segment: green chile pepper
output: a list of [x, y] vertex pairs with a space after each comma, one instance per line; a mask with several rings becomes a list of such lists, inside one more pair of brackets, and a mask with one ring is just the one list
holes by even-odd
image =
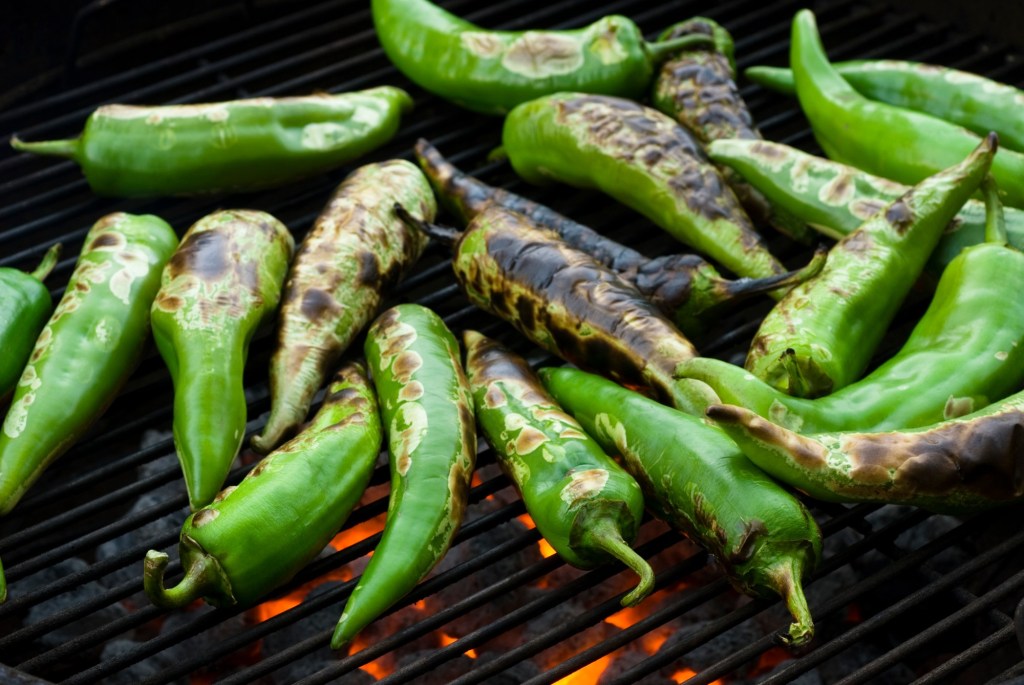
[[323, 404], [306, 430], [263, 460], [238, 485], [224, 489], [212, 503], [194, 512], [184, 523], [178, 548], [186, 576], [172, 589], [163, 585], [169, 555], [153, 550], [147, 552], [144, 569], [144, 589], [154, 604], [163, 608], [181, 608], [201, 597], [214, 606], [249, 605], [286, 582], [325, 548], [358, 503], [370, 479], [381, 446], [382, 432], [377, 403], [362, 363], [356, 361], [342, 366], [329, 386]]
[[[961, 161], [979, 142], [978, 136], [963, 128], [932, 116], [869, 100], [861, 95], [849, 85], [827, 60], [812, 11], [802, 10], [794, 16], [790, 59], [800, 103], [818, 141], [830, 158], [902, 183], [915, 183]], [[1024, 154], [1001, 149], [992, 164], [992, 174], [999, 185], [1005, 204], [1024, 208]]]
[[797, 499], [752, 464], [730, 438], [698, 418], [682, 414], [604, 379], [570, 368], [543, 368], [539, 373], [550, 394], [610, 453], [622, 455], [624, 465], [642, 486], [649, 507], [655, 514], [708, 549], [723, 566], [734, 587], [751, 595], [777, 594], [784, 599], [794, 619], [783, 639], [794, 647], [807, 643], [813, 638], [813, 622], [800, 581], [821, 559], [821, 534], [812, 516]]
[[[1019, 115], [1019, 109], [1024, 102], [1024, 91], [975, 74], [946, 67], [901, 60], [854, 60], [833, 64], [839, 74], [862, 95], [894, 106], [926, 113], [964, 127], [981, 136], [993, 131], [999, 135], [1001, 145], [1008, 149], [1024, 152], [1024, 123]], [[786, 94], [796, 94], [792, 72], [784, 68], [756, 66], [745, 70], [745, 76], [755, 83]]]
[[[734, 44], [729, 32], [713, 20], [703, 17], [695, 17], [668, 28], [660, 37], [662, 41], [690, 35], [706, 35], [714, 40], [710, 46], [699, 46], [675, 53], [662, 64], [652, 90], [651, 101], [655, 108], [673, 118], [693, 133], [704, 146], [717, 139], [762, 139], [735, 82]], [[757, 222], [768, 225], [800, 242], [811, 243], [812, 233], [803, 221], [773, 205], [760, 193], [729, 168], [719, 165], [719, 169], [745, 210]]]
[[151, 309], [154, 340], [170, 371], [175, 388], [174, 439], [193, 511], [210, 503], [221, 488], [244, 438], [247, 414], [243, 375], [250, 341], [258, 328], [271, 321], [277, 309], [282, 285], [295, 244], [286, 226], [265, 212], [238, 210], [216, 212], [201, 219], [186, 232], [176, 253], [164, 269], [161, 287]]
[[755, 228], [697, 141], [672, 119], [658, 111], [624, 99], [572, 93], [560, 93], [520, 105], [507, 116], [503, 129], [503, 146], [514, 169], [526, 181], [539, 184], [556, 180], [578, 187], [598, 189], [649, 218], [680, 241], [700, 251], [740, 276], [758, 278], [776, 275], [785, 269], [768, 251]]
[[31, 274], [9, 268], [0, 268], [0, 349], [3, 353], [0, 363], [0, 405], [11, 394], [29, 358], [36, 338], [43, 327], [52, 310], [52, 297], [43, 282], [55, 266], [62, 247], [58, 242], [48, 249], [38, 267]]
[[[740, 368], [714, 359], [698, 358], [684, 365], [680, 375], [710, 384], [723, 402], [742, 406], [788, 429], [807, 434], [841, 431], [876, 432], [916, 428], [970, 413], [1020, 388], [1024, 381], [1024, 298], [1006, 298], [1007, 292], [1024, 292], [1024, 253], [1006, 244], [1004, 228], [993, 205], [987, 242], [966, 248], [945, 268], [931, 303], [898, 353], [863, 379], [822, 398], [810, 400], [790, 397], [758, 380]], [[987, 197], [994, 206], [993, 191], [985, 187]]]
[[972, 414], [915, 430], [871, 433], [843, 432], [803, 436], [782, 428], [741, 407], [712, 405], [706, 413], [738, 443], [750, 459], [774, 477], [824, 501], [891, 503], [913, 505], [941, 513], [964, 514], [1018, 501], [1024, 494], [1024, 475], [1021, 471], [1021, 437], [1024, 433], [1024, 391]]
[[109, 104], [96, 110], [87, 120], [83, 133], [74, 139], [28, 143], [12, 137], [11, 146], [21, 151], [72, 158], [80, 165], [92, 190], [101, 195], [125, 197], [201, 194], [225, 191], [247, 191], [274, 187], [333, 169], [386, 143], [397, 131], [401, 114], [410, 111], [413, 102], [407, 93], [397, 88], [388, 86], [339, 95], [323, 94], [275, 99], [261, 98], [218, 103], [147, 107]]
[[388, 441], [391, 476], [391, 491], [386, 524], [373, 556], [347, 602], [332, 637], [331, 646], [336, 650], [351, 641], [360, 631], [410, 591], [445, 555], [464, 515], [477, 452], [473, 401], [460, 361], [458, 343], [438, 315], [419, 304], [402, 304], [385, 311], [370, 327], [364, 349], [372, 372]]
[[819, 275], [792, 289], [764, 319], [750, 347], [745, 366], [755, 376], [786, 393], [800, 397], [819, 397], [843, 388], [860, 377], [907, 293], [918, 277], [947, 224], [985, 178], [997, 149], [993, 133], [968, 157], [959, 164], [925, 180], [867, 221], [856, 231], [844, 238], [831, 250], [825, 266]]
[[646, 43], [638, 26], [625, 16], [607, 16], [584, 28], [568, 31], [487, 31], [448, 12], [427, 0], [373, 0], [371, 6], [375, 28], [386, 55], [404, 75], [425, 89], [469, 109], [488, 114], [504, 114], [516, 105], [555, 92], [567, 89], [640, 98], [652, 78], [655, 65], [674, 50], [707, 40], [703, 37], [690, 37], [676, 41]]
[[416, 263], [428, 240], [408, 227], [394, 215], [393, 202], [400, 202], [424, 220], [432, 220], [436, 213], [436, 201], [427, 181], [415, 165], [401, 159], [364, 165], [348, 176], [339, 186], [299, 248], [285, 285], [277, 332], [277, 346], [270, 362], [271, 412], [263, 431], [252, 439], [253, 448], [266, 453], [296, 431], [306, 417], [314, 396], [351, 342], [375, 316], [387, 291]]
[[[800, 217], [816, 230], [837, 240], [857, 229], [862, 223], [908, 191], [911, 187], [870, 175], [843, 164], [815, 156], [779, 143], [738, 139], [713, 141], [707, 149], [711, 158], [734, 169], [775, 204]], [[985, 209], [982, 202], [972, 199], [967, 201], [945, 230], [926, 267], [929, 274], [937, 278], [963, 248], [985, 241]], [[1006, 207], [1004, 211], [1009, 243], [1024, 250], [1024, 210]]]
[[556, 212], [545, 206], [500, 188], [495, 188], [461, 171], [446, 160], [435, 147], [421, 139], [416, 146], [416, 156], [442, 204], [466, 225], [491, 205], [500, 206], [523, 215], [538, 227], [554, 230], [570, 247], [592, 256], [596, 261], [618, 272], [623, 279], [633, 284], [684, 332], [694, 334], [703, 330], [703, 322], [728, 306], [757, 295], [802, 282], [819, 271], [824, 261], [823, 255], [801, 270], [760, 279], [727, 280], [710, 263], [694, 254], [674, 254], [650, 258]]
[[570, 415], [566, 414], [544, 389], [538, 377], [522, 358], [477, 332], [465, 330], [463, 340], [466, 351], [466, 370], [480, 427], [497, 455], [498, 464], [519, 490], [527, 510], [543, 537], [570, 565], [586, 569], [617, 558], [640, 576], [640, 583], [620, 600], [623, 606], [632, 606], [643, 600], [654, 588], [654, 571], [630, 546], [637, 536], [645, 505], [638, 483], [599, 447]]

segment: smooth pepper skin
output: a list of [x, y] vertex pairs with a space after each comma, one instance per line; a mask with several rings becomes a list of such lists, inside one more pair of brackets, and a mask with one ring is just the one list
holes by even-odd
[[528, 182], [539, 184], [560, 181], [577, 187], [598, 189], [639, 212], [685, 244], [691, 246], [740, 276], [758, 278], [779, 274], [785, 269], [769, 252], [739, 203], [697, 141], [671, 118], [658, 111], [621, 98], [571, 93], [560, 93], [520, 105], [507, 116], [503, 129], [503, 146], [515, 171]]
[[655, 65], [673, 49], [695, 42], [706, 42], [700, 37], [666, 43], [646, 43], [639, 28], [627, 17], [616, 15], [605, 17], [584, 28], [566, 31], [488, 31], [460, 18], [425, 0], [372, 0], [371, 7], [377, 35], [388, 58], [406, 76], [425, 89], [471, 110], [500, 116], [519, 104], [561, 90], [574, 90], [638, 98], [644, 93], [653, 75]]
[[281, 289], [294, 248], [294, 240], [285, 225], [265, 212], [246, 210], [227, 210], [208, 215], [189, 228], [162, 275], [162, 284], [150, 311], [155, 342], [169, 369], [175, 386], [174, 439], [193, 511], [210, 503], [221, 488], [244, 437], [247, 413], [243, 376], [249, 344], [257, 329], [271, 321], [277, 310]]
[[[819, 143], [830, 158], [898, 182], [912, 184], [959, 162], [978, 145], [979, 137], [963, 128], [932, 116], [867, 99], [849, 85], [828, 61], [811, 10], [800, 10], [793, 19], [790, 59], [800, 103]], [[992, 172], [1007, 205], [1024, 208], [1024, 154], [1004, 149], [999, 152], [992, 164]]]
[[212, 503], [198, 510], [184, 522], [178, 550], [186, 574], [177, 586], [166, 589], [163, 578], [169, 560], [166, 554], [153, 550], [147, 553], [144, 568], [144, 589], [156, 607], [181, 608], [201, 597], [214, 606], [247, 605], [255, 602], [286, 582], [324, 549], [359, 501], [369, 481], [382, 444], [382, 429], [375, 397], [361, 361], [343, 365], [329, 385], [324, 402], [307, 429], [260, 462], [238, 485], [224, 489]]
[[493, 187], [463, 172], [450, 163], [428, 141], [420, 140], [416, 146], [417, 159], [443, 206], [466, 225], [493, 204], [523, 215], [537, 227], [553, 230], [571, 247], [587, 254], [615, 271], [648, 298], [686, 334], [697, 334], [703, 329], [705, 320], [721, 312], [730, 305], [769, 291], [794, 285], [805, 280], [819, 271], [824, 262], [823, 257], [801, 270], [759, 279], [743, 278], [736, 280], [725, 279], [707, 260], [692, 254], [673, 254], [650, 258], [556, 212], [545, 206], [500, 188]]
[[37, 336], [45, 324], [52, 310], [52, 297], [43, 282], [52, 270], [58, 258], [61, 247], [59, 243], [49, 248], [37, 269], [30, 273], [11, 268], [0, 268], [0, 350], [4, 351], [0, 359], [0, 405], [10, 396], [28, 360]]
[[916, 428], [973, 412], [1019, 389], [1024, 382], [1024, 298], [1006, 298], [1006, 294], [1024, 287], [1024, 253], [1007, 244], [993, 190], [985, 188], [991, 220], [985, 243], [966, 248], [946, 267], [930, 305], [899, 352], [866, 377], [830, 395], [812, 400], [792, 398], [770, 387], [739, 368], [714, 359], [696, 359], [684, 365], [683, 375], [709, 384], [725, 403], [740, 405], [791, 430], [807, 434], [840, 431], [886, 431]]
[[813, 398], [832, 393], [859, 379], [903, 300], [918, 277], [947, 224], [981, 183], [989, 169], [996, 149], [994, 133], [961, 163], [921, 182], [842, 240], [830, 251], [825, 267], [817, 276], [793, 288], [762, 321], [746, 358], [745, 368], [772, 386], [793, 396]]
[[276, 99], [262, 98], [217, 103], [150, 107], [108, 104], [90, 115], [79, 138], [58, 141], [26, 142], [12, 137], [12, 146], [21, 151], [68, 157], [79, 163], [92, 190], [101, 195], [121, 197], [205, 194], [226, 191], [242, 192], [274, 187], [336, 168], [388, 142], [397, 131], [401, 115], [412, 109], [411, 96], [397, 88], [387, 86], [339, 95], [324, 94]]
[[706, 413], [740, 445], [751, 460], [773, 476], [821, 500], [847, 502], [876, 502], [913, 505], [941, 513], [964, 514], [1014, 502], [1024, 496], [1024, 473], [1021, 456], [1024, 427], [1024, 392], [1020, 392], [967, 416], [908, 431], [878, 432], [841, 432], [803, 436], [776, 425], [743, 408], [729, 405], [712, 405]]
[[[932, 115], [963, 127], [979, 135], [996, 132], [1002, 145], [1008, 149], [1024, 153], [1024, 122], [1019, 115], [1019, 109], [1024, 102], [1024, 91], [979, 75], [947, 67], [903, 60], [854, 60], [834, 64], [835, 69], [858, 92], [870, 99]], [[757, 66], [745, 70], [744, 75], [754, 83], [791, 95], [795, 93], [792, 71], [784, 68]]]
[[635, 571], [642, 580], [620, 600], [623, 606], [633, 606], [652, 592], [655, 574], [646, 561], [630, 548], [639, 530], [645, 506], [639, 484], [600, 448], [567, 413], [552, 399], [525, 360], [476, 331], [464, 331], [463, 340], [466, 351], [466, 371], [474, 401], [477, 421], [497, 456], [498, 464], [519, 490], [527, 510], [542, 535], [569, 564], [584, 569], [617, 559]]
[[[862, 172], [852, 167], [806, 153], [795, 148], [774, 142], [735, 139], [714, 141], [707, 148], [711, 158], [734, 169], [775, 204], [800, 217], [816, 230], [834, 239], [841, 239], [908, 191], [910, 187]], [[936, 279], [963, 248], [985, 241], [985, 208], [981, 201], [969, 199], [946, 228], [927, 264], [926, 271]], [[1007, 207], [1004, 211], [1009, 243], [1024, 250], [1024, 211]]]
[[792, 646], [807, 644], [813, 637], [814, 625], [800, 581], [821, 559], [821, 533], [805, 506], [751, 463], [729, 437], [699, 418], [680, 413], [604, 379], [570, 368], [543, 368], [539, 373], [549, 392], [607, 452], [620, 454], [626, 469], [637, 479], [643, 489], [647, 504], [655, 514], [708, 549], [722, 565], [734, 586], [744, 593], [763, 596], [775, 593], [784, 599], [794, 619], [783, 639]]
[[341, 183], [299, 248], [285, 285], [277, 329], [277, 345], [270, 364], [271, 413], [261, 433], [252, 439], [252, 446], [265, 454], [294, 433], [304, 420], [315, 395], [352, 341], [375, 316], [385, 295], [417, 261], [428, 241], [420, 232], [411, 230], [394, 214], [393, 203], [400, 202], [419, 218], [429, 221], [436, 215], [436, 202], [429, 184], [415, 165], [401, 159], [361, 166]]
[[402, 304], [385, 311], [370, 327], [364, 349], [373, 376], [388, 442], [391, 477], [391, 491], [386, 524], [373, 556], [347, 602], [331, 639], [332, 649], [339, 649], [413, 588], [442, 559], [462, 521], [467, 504], [470, 482], [476, 459], [476, 430], [472, 396], [461, 364], [458, 343], [437, 314], [417, 304]]

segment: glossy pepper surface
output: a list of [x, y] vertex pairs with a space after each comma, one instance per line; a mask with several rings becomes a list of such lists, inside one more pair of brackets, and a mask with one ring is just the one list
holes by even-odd
[[627, 17], [616, 15], [605, 17], [584, 28], [567, 31], [488, 31], [460, 18], [425, 0], [372, 0], [371, 7], [377, 35], [389, 59], [411, 80], [429, 91], [469, 109], [489, 114], [503, 114], [519, 104], [563, 89], [635, 97], [641, 96], [650, 82], [656, 64], [678, 47], [707, 41], [702, 37], [655, 44], [645, 42], [639, 28]]
[[[732, 167], [774, 203], [800, 217], [816, 230], [837, 240], [850, 233], [908, 191], [910, 187], [871, 175], [846, 165], [809, 154], [783, 144], [765, 141], [736, 140], [720, 141], [709, 144], [708, 151], [712, 159]], [[936, 278], [964, 247], [985, 241], [985, 207], [981, 201], [969, 199], [946, 228], [927, 265], [927, 271]], [[1009, 243], [1024, 250], [1024, 211], [1007, 207], [1004, 211]]]
[[577, 187], [598, 189], [640, 213], [684, 243], [706, 255], [742, 277], [766, 277], [780, 273], [785, 269], [768, 251], [746, 214], [696, 140], [672, 119], [658, 111], [621, 98], [569, 93], [560, 93], [520, 105], [507, 116], [503, 129], [503, 146], [515, 171], [528, 182], [540, 184], [558, 180]]
[[641, 582], [620, 600], [625, 607], [636, 605], [654, 589], [654, 573], [647, 562], [629, 546], [637, 537], [645, 503], [639, 484], [583, 432], [583, 428], [548, 395], [536, 374], [522, 358], [475, 331], [465, 331], [463, 339], [466, 350], [466, 372], [473, 395], [477, 420], [486, 438], [496, 452], [498, 464], [519, 490], [528, 512], [544, 539], [571, 565], [585, 569], [617, 559], [636, 572]]
[[370, 327], [364, 349], [372, 372], [388, 442], [391, 477], [391, 491], [386, 524], [373, 556], [347, 602], [332, 637], [331, 646], [336, 650], [351, 641], [361, 630], [409, 592], [445, 555], [464, 515], [477, 451], [473, 401], [461, 364], [458, 343], [438, 315], [419, 304], [402, 304], [385, 311]]
[[38, 267], [33, 271], [28, 273], [12, 268], [0, 268], [0, 348], [3, 352], [0, 362], [0, 405], [13, 390], [28, 360], [37, 336], [45, 324], [52, 310], [52, 297], [43, 282], [55, 266], [61, 247], [59, 243], [48, 249]]
[[1017, 501], [1024, 495], [1021, 453], [1024, 430], [1024, 391], [975, 413], [922, 428], [907, 431], [826, 433], [803, 437], [740, 407], [713, 405], [706, 413], [738, 443], [749, 458], [775, 477], [819, 499], [830, 501], [866, 501], [914, 505], [942, 513], [967, 513]]
[[227, 210], [206, 216], [187, 230], [176, 253], [164, 269], [161, 286], [151, 311], [154, 340], [170, 371], [175, 388], [174, 439], [193, 511], [210, 503], [221, 488], [244, 437], [247, 413], [243, 376], [249, 344], [257, 329], [271, 321], [277, 310], [281, 289], [295, 244], [286, 226], [268, 213], [246, 210]]
[[791, 290], [764, 319], [751, 345], [744, 367], [779, 390], [800, 397], [815, 397], [832, 393], [859, 378], [908, 292], [920, 274], [945, 227], [983, 180], [992, 162], [996, 144], [992, 134], [963, 162], [918, 184], [833, 247], [821, 273]]
[[[793, 19], [790, 59], [801, 106], [819, 143], [830, 158], [901, 183], [915, 183], [959, 162], [978, 145], [979, 137], [963, 128], [932, 116], [869, 100], [856, 92], [829, 63], [818, 33], [813, 13], [802, 9]], [[992, 164], [992, 173], [1000, 188], [1005, 204], [1024, 208], [1024, 154], [1004, 149], [999, 152]]]
[[796, 647], [812, 640], [814, 624], [800, 583], [821, 557], [821, 534], [812, 516], [800, 502], [749, 461], [732, 440], [697, 417], [685, 415], [606, 380], [569, 368], [544, 368], [539, 372], [547, 389], [609, 453], [621, 454], [624, 465], [642, 486], [648, 506], [658, 516], [708, 549], [723, 566], [731, 582], [741, 591], [753, 595], [777, 594], [784, 599], [794, 619], [782, 640]]
[[[961, 126], [979, 135], [995, 132], [999, 135], [1001, 146], [1024, 153], [1024, 123], [1019, 115], [1019, 109], [1024, 102], [1024, 91], [979, 75], [947, 67], [902, 60], [855, 60], [833, 64], [837, 72], [857, 91], [868, 98], [895, 106], [929, 114]], [[787, 94], [795, 94], [792, 71], [784, 68], [756, 66], [745, 70], [745, 76], [753, 82]]]
[[699, 358], [685, 364], [681, 375], [708, 383], [724, 403], [740, 405], [784, 427], [807, 434], [841, 431], [891, 431], [922, 427], [975, 411], [1019, 389], [1024, 382], [1024, 298], [1006, 298], [1006, 294], [1024, 288], [1024, 253], [1007, 245], [997, 218], [993, 217], [987, 242], [966, 248], [946, 267], [930, 305], [899, 352], [861, 380], [830, 395], [812, 400], [793, 398], [761, 382], [741, 368], [713, 359]]
[[501, 188], [495, 188], [461, 171], [442, 157], [440, 151], [422, 139], [416, 145], [416, 156], [441, 203], [465, 225], [491, 206], [498, 206], [521, 214], [536, 227], [553, 230], [571, 247], [585, 253], [614, 270], [649, 299], [685, 333], [696, 334], [702, 330], [704, 322], [729, 306], [754, 296], [801, 282], [818, 271], [825, 261], [823, 257], [798, 271], [759, 279], [744, 278], [736, 280], [725, 279], [707, 260], [692, 254], [673, 254], [650, 258], [540, 204]]
[[275, 99], [261, 98], [218, 103], [146, 107], [125, 105], [106, 105], [89, 116], [82, 134], [76, 139], [27, 143], [14, 137], [11, 144], [20, 151], [67, 157], [79, 163], [93, 192], [112, 197], [204, 194], [223, 191], [248, 191], [278, 186], [335, 168], [386, 143], [397, 131], [401, 115], [412, 108], [411, 98], [399, 88], [385, 86], [364, 91], [335, 95], [326, 94]]
[[305, 419], [314, 396], [349, 345], [376, 314], [385, 295], [417, 261], [427, 241], [423, 235], [406, 227], [394, 214], [393, 203], [400, 202], [422, 220], [432, 220], [436, 212], [436, 201], [427, 181], [415, 165], [400, 159], [361, 166], [341, 183], [298, 249], [285, 285], [277, 329], [277, 345], [270, 364], [271, 412], [263, 431], [251, 441], [256, 450], [268, 452], [294, 432]]
[[153, 604], [163, 608], [181, 608], [201, 597], [214, 606], [250, 605], [290, 579], [328, 545], [359, 500], [368, 483], [381, 447], [382, 431], [376, 400], [362, 363], [348, 363], [340, 369], [328, 387], [324, 402], [307, 429], [256, 465], [238, 485], [224, 489], [213, 502], [190, 515], [182, 529], [178, 551], [186, 574], [177, 585], [168, 589], [163, 583], [169, 555], [151, 549], [145, 560], [144, 587]]

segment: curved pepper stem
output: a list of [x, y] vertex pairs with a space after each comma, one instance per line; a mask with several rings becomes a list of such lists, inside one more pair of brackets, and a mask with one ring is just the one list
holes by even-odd
[[667, 59], [675, 52], [692, 48], [715, 47], [714, 37], [703, 34], [692, 34], [673, 39], [651, 43], [644, 43], [645, 50], [651, 60], [656, 64]]
[[21, 140], [14, 135], [10, 141], [11, 146], [19, 151], [45, 155], [76, 159], [80, 149], [80, 138], [65, 139], [48, 141], [26, 142]]
[[998, 186], [990, 174], [981, 182], [981, 191], [984, 199], [986, 216], [985, 227], [985, 242], [1004, 246], [1008, 246], [1008, 236], [1003, 206], [998, 194]]
[[219, 575], [215, 561], [205, 555], [199, 555], [188, 569], [184, 578], [174, 588], [165, 588], [164, 577], [169, 558], [167, 554], [150, 549], [145, 557], [144, 566], [144, 590], [155, 606], [166, 609], [174, 609], [181, 608], [202, 597], [210, 590], [221, 587], [218, 581]]
[[447, 246], [451, 247], [464, 233], [453, 228], [431, 223], [418, 219], [408, 212], [404, 207], [395, 202], [394, 209], [399, 218], [409, 227], [421, 231], [430, 237]]
[[61, 253], [62, 247], [61, 243], [54, 243], [47, 251], [37, 268], [28, 275], [42, 282], [49, 276], [56, 264]]
[[621, 599], [621, 606], [635, 606], [652, 592], [655, 580], [653, 570], [645, 559], [635, 552], [624, 540], [614, 517], [610, 516], [589, 519], [580, 541], [580, 547], [602, 551], [619, 560], [640, 577], [639, 583]]

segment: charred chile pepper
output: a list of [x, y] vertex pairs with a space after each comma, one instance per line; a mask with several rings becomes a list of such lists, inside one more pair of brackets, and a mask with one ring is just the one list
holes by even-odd
[[[816, 138], [830, 158], [902, 183], [915, 183], [959, 162], [978, 145], [979, 137], [963, 128], [932, 116], [869, 100], [856, 92], [829, 63], [818, 33], [813, 13], [802, 9], [793, 20], [790, 60], [801, 106], [810, 123]], [[1024, 154], [1001, 149], [992, 164], [992, 174], [999, 185], [1005, 204], [1024, 208]]]
[[210, 503], [220, 490], [242, 443], [246, 427], [247, 405], [242, 382], [249, 344], [256, 330], [271, 320], [276, 312], [282, 286], [295, 244], [287, 228], [273, 216], [262, 212], [239, 210], [215, 212], [191, 226], [163, 273], [162, 284], [151, 309], [154, 340], [169, 369], [175, 386], [174, 439], [193, 511]]
[[710, 263], [696, 255], [676, 254], [650, 258], [556, 212], [547, 207], [500, 188], [495, 188], [461, 171], [443, 158], [438, 150], [421, 139], [416, 145], [416, 156], [442, 204], [466, 225], [491, 205], [503, 207], [523, 215], [538, 227], [553, 230], [571, 247], [585, 253], [619, 273], [623, 279], [633, 284], [685, 333], [695, 334], [703, 328], [702, 322], [730, 305], [754, 296], [801, 282], [819, 271], [824, 259], [817, 259], [800, 271], [759, 279], [724, 279]]
[[[1005, 236], [994, 208], [987, 242], [966, 249], [946, 267], [929, 307], [898, 353], [863, 379], [823, 398], [812, 400], [792, 398], [764, 384], [740, 368], [714, 359], [695, 359], [684, 366], [681, 375], [708, 383], [725, 403], [740, 405], [791, 430], [808, 434], [842, 431], [886, 431], [916, 428], [970, 413], [1019, 389], [1024, 382], [1024, 298], [1006, 298], [1006, 294], [1024, 288], [1024, 253], [1005, 244]], [[992, 192], [986, 187], [986, 194], [992, 204]]]
[[643, 495], [637, 482], [601, 449], [547, 393], [537, 376], [522, 358], [475, 331], [465, 331], [463, 339], [466, 350], [466, 371], [473, 396], [478, 423], [497, 456], [498, 464], [519, 490], [530, 516], [545, 539], [571, 565], [585, 569], [617, 559], [637, 573], [641, 582], [620, 600], [623, 606], [634, 606], [653, 590], [654, 573], [649, 564], [630, 547], [638, 532], [644, 509]]
[[607, 16], [584, 28], [568, 31], [488, 31], [460, 18], [425, 0], [372, 0], [371, 7], [377, 35], [389, 59], [406, 76], [425, 89], [469, 109], [489, 114], [503, 114], [519, 104], [557, 91], [574, 90], [638, 98], [645, 92], [657, 64], [674, 50], [708, 40], [702, 36], [651, 44], [644, 41], [640, 28], [625, 16]]
[[751, 460], [780, 480], [824, 501], [861, 502], [865, 501], [915, 505], [940, 513], [968, 513], [1019, 500], [1024, 494], [1024, 475], [1021, 458], [1024, 432], [1024, 391], [970, 415], [914, 430], [876, 433], [842, 432], [803, 436], [778, 426], [741, 407], [712, 405], [706, 414], [734, 438]]
[[277, 99], [263, 98], [219, 103], [149, 107], [120, 105], [102, 106], [89, 117], [79, 138], [28, 143], [12, 137], [11, 145], [21, 151], [68, 157], [79, 163], [93, 192], [111, 197], [203, 194], [224, 191], [248, 191], [278, 186], [333, 169], [390, 141], [398, 128], [400, 116], [411, 109], [412, 99], [401, 89], [386, 86], [358, 92], [335, 95], [325, 94]]
[[[1024, 152], [1024, 123], [1019, 115], [1019, 109], [1024, 102], [1024, 91], [975, 74], [946, 67], [900, 60], [856, 60], [833, 64], [834, 68], [858, 92], [870, 99], [932, 115], [963, 127], [979, 135], [996, 132], [1004, 148]], [[782, 68], [758, 66], [748, 68], [744, 73], [752, 82], [791, 95], [795, 93], [792, 71]]]
[[742, 592], [758, 596], [777, 594], [784, 599], [794, 619], [783, 639], [795, 647], [813, 639], [813, 621], [800, 583], [819, 561], [821, 554], [821, 534], [812, 516], [800, 502], [751, 463], [732, 440], [697, 417], [688, 416], [600, 378], [569, 368], [544, 368], [539, 372], [547, 389], [608, 452], [621, 455], [624, 465], [642, 486], [648, 506], [658, 516], [708, 549], [724, 567], [730, 581]]
[[407, 593], [444, 557], [462, 520], [467, 504], [470, 481], [476, 458], [476, 431], [473, 402], [460, 360], [458, 343], [438, 315], [417, 304], [402, 304], [385, 311], [370, 327], [364, 349], [373, 375], [388, 441], [392, 485], [386, 524], [379, 544], [347, 603], [331, 638], [332, 649], [340, 648]]
[[9, 268], [0, 268], [0, 348], [3, 352], [0, 362], [0, 405], [13, 390], [28, 360], [37, 336], [45, 324], [52, 310], [52, 300], [48, 289], [42, 284], [57, 262], [62, 246], [58, 243], [48, 249], [38, 267], [31, 274]]
[[418, 232], [409, 229], [394, 215], [393, 202], [400, 202], [421, 219], [431, 221], [436, 213], [436, 200], [423, 174], [412, 164], [401, 159], [361, 166], [341, 183], [298, 250], [285, 285], [277, 333], [277, 346], [270, 363], [271, 413], [261, 434], [252, 439], [253, 448], [266, 453], [295, 431], [305, 419], [314, 396], [347, 347], [376, 314], [387, 290], [397, 283], [419, 258], [428, 240]]
[[947, 224], [981, 183], [988, 171], [997, 147], [993, 133], [963, 162], [927, 179], [867, 221], [858, 230], [843, 239], [830, 252], [825, 267], [817, 276], [794, 288], [764, 319], [750, 347], [745, 366], [752, 374], [785, 393], [800, 397], [816, 397], [834, 392], [859, 378], [913, 283], [917, 279]]
[[[697, 46], [676, 53], [662, 64], [652, 90], [651, 100], [654, 107], [673, 118], [695, 135], [704, 146], [717, 139], [762, 139], [735, 82], [734, 44], [729, 32], [713, 20], [703, 17], [695, 17], [669, 28], [660, 36], [660, 40], [668, 40], [690, 35], [706, 35], [714, 41], [708, 46]], [[805, 243], [811, 242], [810, 230], [803, 221], [768, 202], [766, 198], [730, 169], [719, 165], [719, 170], [749, 215], [757, 222], [770, 225], [784, 234]]]
[[186, 576], [172, 589], [163, 585], [169, 555], [153, 550], [147, 553], [144, 570], [144, 587], [153, 604], [163, 608], [180, 608], [201, 597], [214, 606], [249, 605], [284, 583], [323, 550], [357, 504], [368, 483], [381, 447], [382, 431], [376, 402], [362, 363], [350, 363], [341, 368], [329, 386], [324, 402], [307, 429], [263, 460], [237, 485], [224, 489], [212, 503], [191, 514], [182, 528], [179, 551]]
[[745, 213], [697, 141], [669, 117], [660, 112], [620, 98], [567, 93], [560, 93], [517, 106], [506, 118], [503, 130], [503, 146], [515, 171], [527, 181], [539, 184], [558, 180], [578, 187], [598, 189], [642, 214], [682, 242], [702, 252], [740, 276], [758, 278], [781, 274], [783, 266], [770, 254]]
[[[814, 156], [789, 146], [766, 141], [730, 140], [713, 142], [708, 148], [709, 155], [716, 161], [731, 166], [774, 203], [799, 216], [817, 230], [837, 240], [857, 229], [864, 221], [873, 216], [909, 190], [907, 186], [865, 173], [843, 164]], [[948, 226], [928, 262], [927, 271], [936, 278], [963, 248], [985, 241], [985, 209], [982, 202], [969, 199]], [[1024, 250], [1024, 211], [1013, 208], [1004, 208], [1009, 243]]]

